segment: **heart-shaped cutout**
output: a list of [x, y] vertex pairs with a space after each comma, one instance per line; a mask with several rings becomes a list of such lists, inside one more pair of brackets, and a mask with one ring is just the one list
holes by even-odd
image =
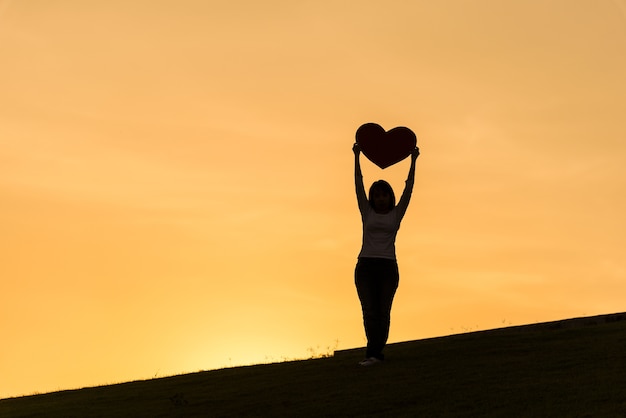
[[416, 135], [409, 128], [403, 127], [396, 127], [386, 132], [381, 126], [375, 123], [367, 123], [360, 126], [356, 133], [356, 141], [359, 145], [364, 155], [371, 161], [382, 169], [384, 169], [404, 159], [410, 155], [416, 146], [417, 142]]

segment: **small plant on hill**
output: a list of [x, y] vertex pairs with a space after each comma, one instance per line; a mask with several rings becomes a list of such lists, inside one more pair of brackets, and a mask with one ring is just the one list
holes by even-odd
[[339, 340], [337, 338], [334, 342], [334, 345], [330, 346], [330, 345], [326, 347], [325, 351], [320, 351], [320, 346], [314, 347], [316, 348], [310, 347], [306, 350], [309, 352], [309, 359], [324, 358], [332, 357], [337, 349], [339, 344]]

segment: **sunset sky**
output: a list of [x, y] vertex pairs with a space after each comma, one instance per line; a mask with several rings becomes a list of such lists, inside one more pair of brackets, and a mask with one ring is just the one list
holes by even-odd
[[[0, 398], [293, 358], [366, 344], [353, 274], [361, 239], [361, 225], [354, 190], [352, 145], [357, 127], [368, 121], [390, 128], [407, 125], [416, 133], [420, 149], [413, 197], [396, 242], [401, 283], [393, 306], [390, 342], [626, 310], [626, 0], [417, 0], [413, 1], [247, 0], [0, 0]], [[366, 188], [378, 178], [389, 180], [399, 196], [409, 167], [408, 159], [382, 171], [362, 157]]]

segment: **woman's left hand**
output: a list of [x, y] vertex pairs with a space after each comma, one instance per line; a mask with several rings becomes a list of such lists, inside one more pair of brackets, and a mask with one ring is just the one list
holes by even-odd
[[412, 152], [411, 151], [411, 156], [413, 160], [416, 160], [420, 154], [419, 148], [417, 147], [416, 146]]

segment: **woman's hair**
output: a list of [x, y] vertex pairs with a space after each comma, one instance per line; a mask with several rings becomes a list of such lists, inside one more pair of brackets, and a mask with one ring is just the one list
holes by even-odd
[[379, 190], [390, 195], [390, 205], [389, 209], [393, 209], [395, 207], [396, 201], [394, 192], [390, 184], [384, 180], [378, 180], [372, 184], [369, 190], [368, 200], [371, 207], [374, 208], [372, 197], [374, 191]]

